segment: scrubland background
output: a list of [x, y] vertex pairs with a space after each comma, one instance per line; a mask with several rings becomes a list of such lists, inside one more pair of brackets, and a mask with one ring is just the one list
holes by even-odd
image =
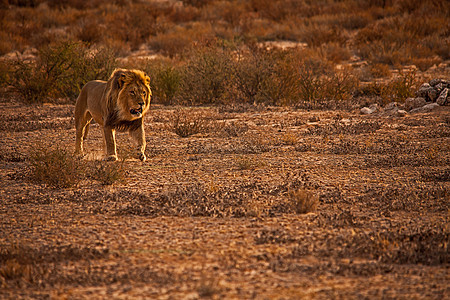
[[276, 1], [258, 0], [236, 1], [29, 1], [3, 1], [1, 6], [0, 53], [3, 57], [0, 66], [0, 85], [11, 86], [27, 102], [43, 102], [66, 97], [73, 102], [83, 84], [92, 79], [107, 79], [114, 67], [144, 68], [151, 76], [155, 103], [196, 105], [201, 104], [260, 103], [271, 105], [286, 105], [305, 108], [336, 107], [349, 107], [368, 98], [380, 104], [390, 101], [404, 101], [406, 97], [412, 96], [418, 84], [434, 77], [449, 77], [449, 5], [444, 1], [395, 0], [333, 1]]

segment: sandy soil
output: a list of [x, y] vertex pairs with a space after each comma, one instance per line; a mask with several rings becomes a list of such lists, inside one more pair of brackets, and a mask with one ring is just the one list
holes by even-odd
[[[136, 159], [127, 134], [118, 134], [118, 156], [126, 159], [117, 163], [102, 163], [102, 136], [98, 124], [93, 124], [86, 144], [87, 155], [79, 164], [86, 166], [80, 179], [68, 187], [56, 187], [36, 179], [33, 167], [37, 151], [50, 148], [72, 153], [74, 141], [72, 105], [27, 106], [4, 99], [0, 104], [0, 299], [34, 298], [62, 298], [239, 299], [415, 299], [449, 299], [449, 284], [450, 114], [449, 106], [427, 114], [408, 115], [402, 118], [367, 116], [345, 111], [307, 111], [284, 108], [188, 108], [191, 123], [207, 119], [200, 133], [183, 138], [174, 133], [173, 118], [179, 113], [176, 108], [154, 106], [146, 119], [148, 161], [143, 164]], [[292, 192], [310, 190], [311, 201], [318, 200], [317, 210], [304, 214], [298, 212], [303, 202]], [[99, 171], [119, 170], [118, 180], [110, 184], [90, 174]]]

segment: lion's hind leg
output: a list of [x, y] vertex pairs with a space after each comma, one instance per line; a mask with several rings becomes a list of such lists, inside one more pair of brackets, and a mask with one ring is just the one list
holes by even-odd
[[82, 156], [84, 155], [83, 146], [83, 142], [87, 137], [87, 136], [89, 129], [89, 125], [92, 119], [92, 118], [91, 114], [87, 111], [81, 117], [76, 119], [76, 140], [75, 155], [79, 155]]

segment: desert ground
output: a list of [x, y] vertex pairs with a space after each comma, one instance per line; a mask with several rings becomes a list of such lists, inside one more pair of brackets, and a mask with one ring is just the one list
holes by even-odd
[[[117, 135], [119, 161], [114, 163], [102, 162], [103, 146], [101, 127], [93, 123], [85, 145], [87, 155], [81, 160], [72, 158], [75, 136], [73, 121], [73, 105], [25, 105], [10, 99], [0, 101], [0, 298], [5, 299], [122, 299], [146, 298], [156, 299], [448, 299], [450, 295], [449, 281], [450, 111], [448, 105], [429, 113], [408, 114], [403, 117], [387, 117], [380, 114], [360, 115], [359, 111], [315, 110], [311, 111], [280, 107], [226, 106], [184, 108], [154, 105], [145, 120], [148, 160], [143, 163], [138, 160], [131, 140], [125, 132]], [[81, 170], [69, 184], [55, 183], [37, 178], [36, 164], [40, 153], [66, 153], [61, 161], [71, 163]], [[176, 122], [181, 115], [189, 125], [199, 125], [198, 133], [181, 138], [175, 131], [184, 125]], [[58, 179], [70, 176], [71, 164], [52, 175]]]

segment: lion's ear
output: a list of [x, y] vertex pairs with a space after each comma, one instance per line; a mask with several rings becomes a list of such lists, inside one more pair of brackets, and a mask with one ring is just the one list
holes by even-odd
[[118, 77], [117, 81], [118, 87], [118, 89], [122, 89], [123, 85], [124, 87], [126, 77], [125, 73], [121, 72]]
[[146, 85], [150, 85], [150, 78], [146, 73], [145, 75], [145, 83]]

